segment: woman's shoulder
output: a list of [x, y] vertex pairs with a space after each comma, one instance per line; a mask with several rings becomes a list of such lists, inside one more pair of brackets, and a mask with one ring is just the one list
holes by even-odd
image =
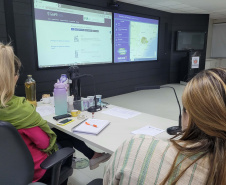
[[[144, 135], [136, 135], [131, 138], [127, 140], [116, 150], [108, 164], [104, 179], [106, 182], [108, 178], [111, 179], [108, 175], [113, 172], [115, 175], [114, 180], [123, 177], [130, 177], [135, 184], [139, 184], [138, 181], [142, 184], [154, 184], [154, 179], [149, 177], [149, 176], [153, 177], [152, 174], [155, 173], [157, 177], [158, 170], [159, 166], [166, 165], [173, 163], [172, 159], [177, 153], [172, 146], [171, 142], [159, 139], [155, 137]], [[125, 179], [120, 179], [120, 181], [128, 181]], [[146, 182], [144, 183], [142, 179], [145, 179]], [[124, 184], [129, 184], [128, 182]]]
[[8, 115], [13, 114], [16, 112], [18, 113], [22, 111], [25, 107], [25, 109], [30, 109], [31, 107], [24, 97], [13, 96], [8, 102], [7, 102], [5, 107], [1, 107], [0, 110], [3, 113]]
[[7, 104], [8, 105], [17, 104], [15, 105], [20, 105], [26, 103], [26, 101], [25, 97], [21, 97], [17, 96], [14, 95], [11, 99]]
[[128, 141], [132, 140], [137, 141], [141, 141], [145, 143], [149, 144], [153, 143], [151, 144], [158, 145], [160, 142], [161, 144], [162, 145], [167, 145], [171, 144], [171, 142], [167, 140], [163, 140], [155, 137], [154, 136], [144, 135], [136, 135], [134, 136], [130, 139], [126, 140]]
[[9, 122], [15, 126], [14, 124], [19, 123], [29, 122], [25, 124], [27, 124], [30, 122], [31, 122], [35, 115], [35, 107], [28, 102], [24, 97], [13, 96], [10, 100], [11, 101], [7, 102], [6, 107], [0, 109], [0, 119], [4, 120]]
[[174, 148], [172, 144], [170, 141], [162, 140], [152, 136], [144, 135], [136, 135], [131, 138], [127, 140], [123, 143], [119, 149], [120, 150], [124, 150], [124, 151], [128, 149], [132, 151], [134, 153], [142, 153], [142, 155], [144, 155], [149, 152], [151, 151], [154, 153], [162, 154], [163, 153], [167, 150], [173, 155], [176, 155], [177, 151], [175, 147]]
[[35, 109], [32, 104], [31, 104], [27, 101], [25, 97], [21, 97], [17, 96], [14, 95], [11, 99], [7, 104], [7, 106], [10, 110], [14, 110], [14, 109], [18, 111], [23, 111], [25, 110], [29, 112], [34, 110], [32, 109]]

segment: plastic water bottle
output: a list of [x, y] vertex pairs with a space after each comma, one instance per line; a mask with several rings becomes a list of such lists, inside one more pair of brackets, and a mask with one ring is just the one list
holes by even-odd
[[27, 75], [28, 78], [26, 79], [25, 84], [25, 89], [26, 97], [27, 101], [34, 105], [35, 106], [37, 106], [36, 97], [36, 83], [34, 79], [33, 80], [32, 75]]
[[70, 96], [70, 87], [68, 83], [69, 83], [69, 81], [66, 74], [62, 74], [61, 73], [60, 82], [65, 84], [66, 86], [67, 91], [67, 95]]
[[55, 114], [58, 115], [66, 114], [67, 112], [67, 93], [66, 88], [67, 88], [64, 83], [58, 82], [56, 84], [55, 82], [54, 89], [54, 96], [55, 110]]
[[60, 81], [62, 83], [67, 83], [67, 75], [65, 74], [61, 74]]

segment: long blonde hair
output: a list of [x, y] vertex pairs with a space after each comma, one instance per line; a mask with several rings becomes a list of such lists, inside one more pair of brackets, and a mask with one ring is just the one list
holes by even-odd
[[[189, 120], [188, 127], [184, 132], [179, 140], [175, 140], [176, 137], [172, 138], [171, 140], [173, 144], [179, 151], [177, 155], [181, 154], [185, 154], [187, 158], [194, 155], [199, 154], [198, 158], [190, 164], [177, 176], [172, 184], [176, 184], [180, 178], [190, 166], [203, 157], [207, 157], [209, 161], [209, 173], [205, 183], [208, 185], [226, 185], [226, 84], [226, 69], [220, 68], [216, 68], [203, 71], [198, 74], [189, 82], [185, 88], [182, 98], [183, 105], [185, 109], [189, 116]], [[175, 159], [170, 171], [164, 180], [161, 184], [165, 184], [172, 175], [174, 171], [177, 167]], [[180, 142], [186, 143], [186, 145], [181, 145]], [[185, 147], [189, 145], [194, 147]]]
[[21, 64], [20, 60], [15, 56], [12, 46], [9, 44], [4, 45], [4, 44], [0, 42], [0, 105], [3, 107], [5, 107], [7, 102], [11, 99], [14, 94], [15, 88], [15, 76], [18, 75]]

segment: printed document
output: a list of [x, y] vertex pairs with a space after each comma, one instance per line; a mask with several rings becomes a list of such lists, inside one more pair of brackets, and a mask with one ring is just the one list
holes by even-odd
[[73, 133], [74, 132], [90, 134], [94, 134], [96, 135], [100, 133], [105, 127], [109, 125], [110, 122], [107, 120], [91, 119], [87, 119], [85, 120], [80, 124], [72, 128]]
[[127, 119], [132, 118], [142, 113], [135, 111], [134, 111], [127, 109], [116, 107], [113, 108], [102, 112], [102, 113], [117, 117], [124, 118], [122, 119]]
[[45, 106], [40, 106], [36, 108], [36, 110], [41, 116], [42, 117], [53, 114], [55, 114], [55, 108], [52, 106], [47, 105]]
[[161, 133], [165, 131], [165, 130], [160, 129], [155, 127], [149, 126], [148, 125], [146, 126], [134, 131], [131, 132], [134, 134], [142, 134], [147, 135], [154, 136]]

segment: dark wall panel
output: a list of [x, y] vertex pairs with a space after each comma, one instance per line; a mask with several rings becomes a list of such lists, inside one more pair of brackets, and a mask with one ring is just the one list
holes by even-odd
[[[187, 52], [176, 51], [176, 32], [179, 31], [195, 31], [199, 32], [199, 31], [208, 33], [208, 29], [209, 15], [205, 15], [199, 14], [201, 15], [185, 14], [174, 14], [173, 17], [172, 33], [171, 48], [171, 54], [170, 73], [170, 81], [171, 83], [175, 83], [179, 82], [179, 78], [180, 62], [184, 61], [183, 58], [187, 57]], [[201, 53], [202, 56], [200, 62], [200, 70], [204, 69], [205, 67], [206, 46], [207, 42], [207, 38], [206, 36], [205, 49]]]
[[5, 13], [0, 11], [0, 25], [5, 25]]
[[[171, 24], [171, 14], [164, 12], [128, 4], [124, 3], [120, 3], [120, 8], [119, 13], [126, 13], [134, 15], [148, 17], [152, 16], [161, 18], [160, 19], [159, 57], [159, 61], [155, 62], [128, 63], [118, 64], [106, 64], [100, 65], [80, 66], [80, 74], [93, 74], [96, 82], [96, 90], [98, 94], [102, 94], [104, 98], [107, 97], [129, 92], [134, 91], [134, 87], [138, 85], [151, 85], [168, 83], [170, 60], [170, 46], [167, 46], [164, 51], [165, 40], [161, 35], [166, 35], [170, 38], [170, 32], [165, 33], [165, 24]], [[23, 73], [20, 77], [16, 91], [18, 95], [24, 96], [24, 83], [27, 74], [32, 74], [37, 83], [37, 97], [40, 98], [42, 93], [51, 93], [53, 90], [53, 85], [62, 73], [66, 73], [67, 68], [38, 70], [36, 67], [35, 43], [33, 30], [32, 15], [31, 2], [27, 0], [13, 0], [15, 27], [16, 32], [17, 54], [23, 64]], [[100, 8], [111, 11], [107, 6], [107, 2], [104, 0], [91, 1], [85, 0], [81, 1], [64, 1], [67, 3], [74, 5], [79, 5], [86, 6], [90, 8]], [[82, 81], [82, 95], [85, 96], [94, 94], [92, 78], [84, 78]]]
[[[159, 32], [159, 44], [158, 61], [133, 63], [111, 64], [80, 66], [80, 74], [93, 74], [96, 82], [96, 92], [103, 95], [103, 97], [108, 97], [130, 92], [134, 91], [134, 87], [140, 85], [160, 85], [178, 81], [177, 77], [178, 73], [178, 62], [184, 55], [183, 53], [179, 53], [174, 52], [174, 32], [178, 29], [185, 29], [189, 28], [194, 31], [199, 25], [198, 29], [205, 29], [208, 25], [206, 16], [201, 17], [188, 15], [178, 15], [152, 9], [124, 3], [120, 3], [120, 8], [116, 11], [119, 13], [129, 14], [137, 16], [152, 17], [158, 17], [160, 21]], [[37, 58], [36, 57], [35, 42], [32, 18], [32, 6], [30, 0], [11, 0], [12, 2], [14, 14], [15, 42], [17, 47], [17, 55], [22, 60], [23, 68], [16, 90], [16, 95], [24, 96], [24, 83], [27, 74], [32, 74], [37, 83], [37, 97], [40, 98], [43, 93], [51, 93], [53, 90], [53, 85], [60, 76], [62, 74], [67, 72], [67, 68], [47, 69], [38, 70], [36, 67]], [[84, 0], [70, 1], [62, 0], [58, 2], [64, 2], [73, 5], [77, 5], [84, 6], [88, 8], [95, 8], [113, 11], [107, 5], [108, 1], [104, 0], [95, 0], [97, 1]], [[82, 95], [85, 96], [94, 94], [93, 86], [93, 82], [91, 78], [84, 78], [82, 81]], [[5, 10], [0, 8], [0, 13]], [[3, 1], [4, 0], [0, 0], [0, 6]], [[190, 20], [196, 23], [189, 23]], [[2, 38], [0, 34], [0, 39]]]
[[4, 12], [4, 0], [0, 0], [0, 12]]
[[5, 13], [4, 4], [4, 0], [0, 0], [0, 42], [6, 43], [7, 41], [7, 35], [6, 28]]
[[6, 30], [6, 26], [4, 25], [0, 25], [0, 37], [5, 37], [7, 34]]

